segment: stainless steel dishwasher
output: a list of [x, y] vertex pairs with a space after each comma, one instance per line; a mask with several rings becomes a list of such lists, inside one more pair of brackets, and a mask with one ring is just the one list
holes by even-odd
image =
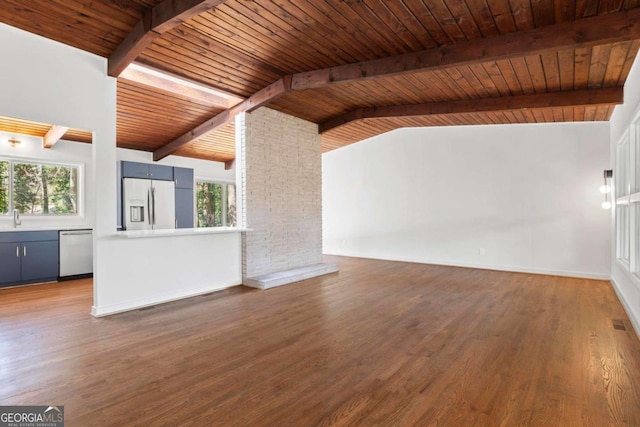
[[59, 264], [59, 279], [66, 279], [91, 276], [93, 269], [93, 234], [91, 229], [81, 230], [61, 230], [59, 233], [59, 255], [60, 259]]

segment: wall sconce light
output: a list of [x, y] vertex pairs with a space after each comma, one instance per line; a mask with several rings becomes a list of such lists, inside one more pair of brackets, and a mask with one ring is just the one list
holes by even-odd
[[609, 195], [611, 192], [611, 187], [608, 181], [613, 175], [613, 171], [609, 169], [610, 170], [604, 170], [603, 174], [604, 180], [604, 184], [600, 188], [600, 192], [605, 195], [605, 199], [601, 205], [603, 209], [610, 209], [612, 205], [611, 201], [609, 201]]
[[15, 146], [20, 144], [21, 142], [20, 140], [13, 138], [11, 139], [8, 140], [8, 141], [12, 147], [16, 147]]

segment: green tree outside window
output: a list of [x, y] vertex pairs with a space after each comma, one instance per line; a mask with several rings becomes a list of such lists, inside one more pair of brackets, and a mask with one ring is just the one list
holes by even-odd
[[0, 213], [7, 213], [12, 209], [16, 209], [23, 214], [47, 215], [54, 214], [61, 215], [78, 213], [77, 201], [78, 167], [57, 165], [29, 163], [9, 161], [0, 161]]
[[236, 226], [236, 209], [235, 184], [225, 184], [210, 182], [196, 182], [196, 189], [197, 227], [205, 227]]
[[5, 214], [9, 212], [9, 188], [9, 161], [0, 161], [0, 214]]

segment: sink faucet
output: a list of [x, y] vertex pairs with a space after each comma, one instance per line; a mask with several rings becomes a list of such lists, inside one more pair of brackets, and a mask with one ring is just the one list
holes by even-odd
[[21, 225], [20, 214], [18, 209], [13, 209], [13, 227], [15, 228], [19, 225]]

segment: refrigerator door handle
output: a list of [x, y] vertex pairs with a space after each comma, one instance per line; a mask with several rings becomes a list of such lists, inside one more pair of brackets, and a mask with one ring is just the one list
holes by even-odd
[[147, 216], [149, 224], [150, 226], [152, 223], [152, 217], [151, 219], [152, 211], [151, 191], [151, 189], [149, 189], [147, 193], [147, 210], [148, 208]]
[[152, 219], [152, 224], [155, 225], [156, 223], [155, 210], [156, 212], [155, 193], [155, 187], [152, 187], [151, 190], [152, 199], [153, 209], [152, 214], [153, 218]]

